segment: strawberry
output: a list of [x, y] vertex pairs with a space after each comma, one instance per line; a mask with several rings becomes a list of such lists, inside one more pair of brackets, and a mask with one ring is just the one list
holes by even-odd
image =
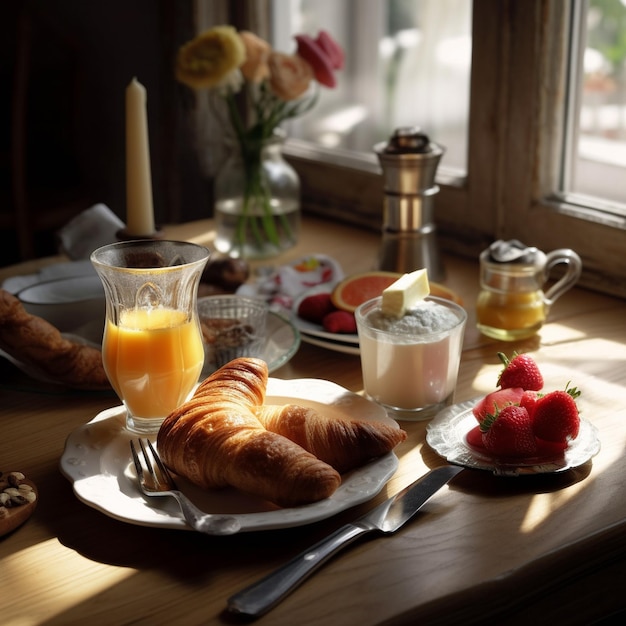
[[498, 353], [498, 356], [504, 365], [504, 367], [499, 376], [497, 383], [501, 388], [521, 387], [525, 390], [529, 390], [538, 391], [542, 389], [544, 384], [543, 377], [534, 359], [529, 354], [520, 354], [514, 353], [512, 358], [509, 360], [504, 353]]
[[327, 332], [348, 334], [357, 332], [356, 320], [353, 314], [346, 311], [336, 310], [325, 315], [323, 319], [323, 327]]
[[527, 390], [522, 395], [519, 402], [519, 405], [525, 408], [528, 412], [531, 419], [533, 419], [537, 401], [541, 398], [543, 394], [538, 393], [537, 391]]
[[580, 427], [580, 419], [576, 399], [581, 394], [577, 389], [568, 387], [564, 390], [558, 390], [547, 393], [537, 401], [533, 418], [533, 431], [538, 438], [551, 442], [565, 443], [577, 437]]
[[298, 316], [304, 320], [319, 324], [322, 324], [324, 317], [332, 311], [336, 310], [330, 298], [330, 293], [320, 293], [305, 297], [299, 304], [297, 312]]
[[483, 444], [488, 451], [495, 456], [502, 457], [534, 457], [537, 453], [537, 443], [533, 431], [529, 414], [524, 407], [509, 405], [494, 414], [489, 414], [483, 421], [480, 426], [483, 436]]
[[488, 394], [483, 398], [473, 407], [472, 411], [478, 422], [482, 422], [488, 414], [494, 414], [499, 410], [510, 404], [518, 404], [524, 392], [523, 388], [509, 388], [494, 391]]

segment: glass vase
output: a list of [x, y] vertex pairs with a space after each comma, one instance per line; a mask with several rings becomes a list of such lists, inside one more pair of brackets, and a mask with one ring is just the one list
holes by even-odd
[[215, 246], [218, 251], [234, 258], [257, 259], [272, 257], [294, 246], [297, 242], [300, 223], [300, 184], [298, 174], [282, 156], [283, 135], [276, 133], [270, 138], [263, 141], [248, 138], [234, 146], [215, 179], [215, 211], [216, 235]]

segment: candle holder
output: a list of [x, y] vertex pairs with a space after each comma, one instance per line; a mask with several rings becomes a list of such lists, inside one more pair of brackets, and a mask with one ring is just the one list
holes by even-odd
[[164, 233], [161, 228], [157, 226], [155, 231], [151, 234], [147, 235], [140, 235], [129, 233], [127, 227], [122, 228], [116, 232], [116, 237], [118, 241], [146, 240], [160, 240], [164, 238]]

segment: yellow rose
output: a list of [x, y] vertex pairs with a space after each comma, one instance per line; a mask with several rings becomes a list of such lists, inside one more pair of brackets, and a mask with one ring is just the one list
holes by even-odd
[[243, 42], [246, 53], [246, 58], [240, 69], [244, 77], [254, 83], [258, 83], [269, 76], [270, 72], [268, 65], [268, 61], [271, 51], [270, 45], [265, 41], [249, 31], [241, 31], [239, 34]]
[[269, 59], [270, 77], [269, 81], [272, 91], [281, 99], [287, 101], [296, 99], [306, 92], [313, 77], [313, 71], [308, 62], [298, 56], [272, 52]]
[[213, 87], [223, 82], [229, 74], [240, 67], [245, 60], [245, 44], [232, 26], [218, 26], [206, 31], [181, 47], [177, 56], [176, 69], [176, 79], [193, 88], [197, 89]]

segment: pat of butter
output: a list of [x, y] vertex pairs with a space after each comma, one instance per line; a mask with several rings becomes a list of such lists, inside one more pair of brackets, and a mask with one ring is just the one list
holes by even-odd
[[403, 316], [405, 312], [413, 307], [431, 293], [426, 269], [420, 269], [413, 272], [405, 274], [382, 292], [382, 302], [381, 307], [383, 314], [394, 317], [399, 318]]

